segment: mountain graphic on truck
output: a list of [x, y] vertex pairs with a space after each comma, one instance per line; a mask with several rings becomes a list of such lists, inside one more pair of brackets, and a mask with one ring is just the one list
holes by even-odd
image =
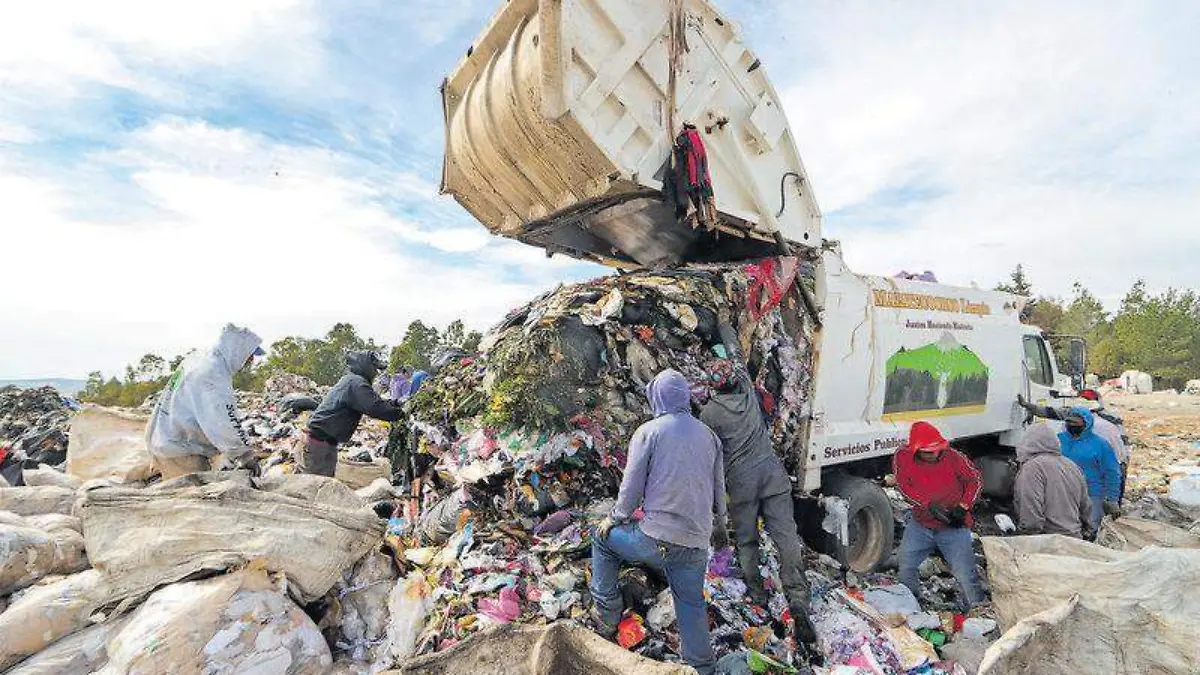
[[885, 398], [883, 413], [884, 421], [891, 421], [931, 416], [942, 416], [982, 412], [986, 403], [989, 383], [989, 368], [978, 356], [949, 333], [945, 333], [938, 341], [913, 349], [902, 348], [889, 358], [886, 365]]

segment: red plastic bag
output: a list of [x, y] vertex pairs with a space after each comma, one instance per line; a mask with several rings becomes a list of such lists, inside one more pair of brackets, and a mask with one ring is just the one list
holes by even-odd
[[631, 649], [641, 643], [647, 636], [647, 632], [645, 628], [643, 618], [639, 615], [635, 613], [631, 613], [624, 618], [618, 623], [617, 638], [618, 644], [625, 649]]

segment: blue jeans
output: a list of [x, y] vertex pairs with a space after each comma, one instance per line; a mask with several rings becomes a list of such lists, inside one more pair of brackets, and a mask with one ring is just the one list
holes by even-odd
[[933, 530], [922, 525], [910, 516], [902, 538], [899, 554], [899, 577], [901, 582], [910, 589], [917, 598], [921, 598], [918, 568], [934, 551], [939, 551], [950, 566], [953, 574], [959, 584], [961, 593], [968, 609], [985, 601], [984, 593], [976, 570], [971, 532], [968, 528], [951, 528], [940, 530]]
[[665, 575], [672, 593], [680, 632], [682, 657], [702, 675], [714, 672], [715, 658], [710, 641], [707, 609], [702, 589], [709, 555], [706, 550], [684, 547], [655, 539], [643, 533], [637, 523], [614, 526], [606, 540], [594, 539], [592, 550], [592, 576], [590, 590], [601, 618], [606, 624], [614, 625], [620, 620], [623, 608], [617, 582], [620, 565], [624, 561], [643, 564], [662, 571]]

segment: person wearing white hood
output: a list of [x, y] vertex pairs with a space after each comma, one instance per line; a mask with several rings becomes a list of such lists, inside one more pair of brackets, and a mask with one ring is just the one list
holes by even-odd
[[148, 423], [146, 435], [148, 448], [164, 480], [191, 473], [211, 470], [214, 458], [223, 453], [233, 465], [257, 473], [258, 461], [240, 424], [232, 381], [235, 373], [251, 364], [255, 356], [262, 355], [261, 338], [250, 330], [227, 324], [212, 350], [188, 358], [172, 375], [161, 394]]

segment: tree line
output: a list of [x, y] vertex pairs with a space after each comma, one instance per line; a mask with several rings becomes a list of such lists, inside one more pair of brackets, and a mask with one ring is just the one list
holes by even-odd
[[[267, 379], [278, 373], [290, 373], [305, 376], [320, 385], [331, 386], [344, 374], [344, 354], [353, 351], [373, 351], [387, 354], [390, 373], [406, 366], [414, 371], [428, 369], [433, 359], [443, 350], [456, 348], [471, 352], [476, 350], [482, 337], [480, 332], [467, 329], [461, 320], [454, 321], [441, 330], [420, 320], [410, 323], [399, 343], [389, 349], [371, 339], [361, 337], [351, 323], [337, 323], [321, 338], [288, 336], [271, 344], [266, 359], [255, 363], [253, 367], [239, 371], [234, 378], [234, 388], [245, 391], [260, 392]], [[183, 361], [186, 355], [179, 355], [169, 360], [153, 353], [144, 355], [136, 364], [126, 366], [124, 377], [106, 376], [100, 370], [90, 373], [85, 387], [79, 394], [80, 400], [107, 406], [136, 407], [165, 386], [171, 374]]]
[[[1158, 294], [1149, 293], [1143, 280], [1136, 280], [1114, 312], [1109, 312], [1083, 284], [1074, 283], [1070, 299], [1048, 296], [1037, 296], [1022, 266], [1018, 265], [1007, 282], [997, 285], [996, 289], [1030, 297], [1032, 301], [1026, 308], [1025, 321], [1041, 328], [1051, 335], [1084, 337], [1088, 345], [1088, 371], [1107, 379], [1116, 377], [1126, 370], [1138, 370], [1151, 374], [1159, 388], [1182, 388], [1188, 380], [1200, 377], [1200, 298], [1195, 291], [1170, 288]], [[1056, 354], [1061, 360], [1066, 354]]]

